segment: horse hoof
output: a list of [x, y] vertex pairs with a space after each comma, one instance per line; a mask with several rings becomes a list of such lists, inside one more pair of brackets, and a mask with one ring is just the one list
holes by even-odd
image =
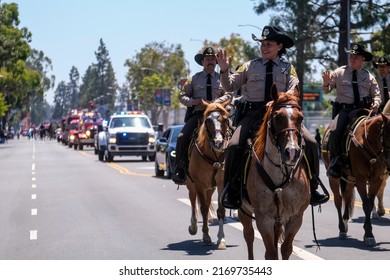
[[342, 240], [346, 240], [347, 238], [347, 233], [345, 232], [340, 232], [339, 235], [339, 239]]
[[203, 243], [205, 246], [209, 246], [213, 244], [212, 243], [211, 238], [208, 237], [203, 239]]
[[197, 231], [197, 226], [189, 226], [188, 230], [191, 235], [196, 235]]
[[220, 250], [226, 250], [226, 244], [225, 240], [220, 240], [222, 241], [217, 242], [217, 249]]
[[376, 245], [376, 242], [374, 237], [364, 237], [364, 242], [367, 246], [371, 246], [372, 247]]
[[376, 212], [372, 212], [372, 216], [371, 214], [372, 219], [379, 219], [380, 215], [379, 216], [378, 212], [374, 211]]
[[383, 217], [385, 214], [385, 209], [383, 208], [379, 208], [377, 212], [377, 213], [379, 217]]

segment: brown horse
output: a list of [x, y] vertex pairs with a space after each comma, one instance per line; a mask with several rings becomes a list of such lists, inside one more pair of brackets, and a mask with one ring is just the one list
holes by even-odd
[[199, 128], [198, 135], [189, 150], [190, 150], [188, 173], [186, 184], [189, 191], [189, 196], [191, 204], [191, 223], [189, 227], [189, 233], [194, 236], [197, 232], [197, 217], [196, 215], [199, 204], [203, 222], [202, 230], [204, 244], [208, 245], [212, 244], [211, 238], [209, 232], [208, 219], [208, 215], [211, 205], [212, 195], [217, 187], [218, 193], [218, 205], [217, 214], [219, 225], [217, 249], [226, 249], [223, 227], [225, 216], [225, 209], [219, 201], [223, 188], [223, 175], [224, 153], [226, 145], [228, 133], [228, 113], [225, 108], [230, 102], [230, 100], [224, 104], [203, 102], [203, 106], [207, 106], [203, 117], [203, 121]]
[[[273, 105], [267, 110], [262, 124], [257, 134], [257, 139], [252, 150], [252, 159], [250, 160], [247, 181], [247, 191], [251, 206], [245, 208], [253, 210], [257, 227], [262, 237], [265, 247], [265, 259], [278, 259], [278, 244], [281, 243], [281, 255], [284, 260], [289, 259], [293, 249], [293, 240], [301, 226], [304, 212], [310, 201], [309, 179], [303, 164], [303, 147], [301, 131], [303, 118], [303, 114], [298, 102], [298, 94], [296, 89], [295, 95], [277, 92], [276, 86], [272, 86]], [[239, 216], [244, 229], [244, 237], [246, 242], [249, 259], [254, 259], [253, 249], [254, 231], [251, 218], [240, 210]]]
[[[347, 239], [348, 222], [353, 213], [355, 199], [354, 192], [355, 186], [362, 200], [365, 217], [364, 227], [364, 243], [370, 246], [375, 246], [376, 242], [372, 230], [371, 217], [371, 213], [373, 209], [375, 197], [378, 196], [379, 204], [383, 209], [383, 192], [390, 165], [390, 116], [387, 114], [380, 114], [371, 117], [362, 115], [358, 118], [355, 125], [351, 126], [348, 138], [345, 143], [347, 152], [347, 160], [342, 167], [342, 175], [341, 179], [334, 178], [329, 175], [329, 183], [334, 196], [334, 201], [337, 211], [338, 217], [339, 239]], [[323, 158], [326, 169], [330, 163], [328, 140], [333, 123], [327, 129], [324, 135], [323, 150]], [[344, 206], [344, 213], [341, 212]]]

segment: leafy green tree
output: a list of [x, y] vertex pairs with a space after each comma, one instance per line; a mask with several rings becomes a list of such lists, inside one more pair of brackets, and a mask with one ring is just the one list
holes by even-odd
[[29, 44], [31, 41], [31, 34], [27, 28], [19, 28], [20, 21], [19, 16], [18, 5], [14, 3], [3, 3], [2, 4], [0, 0], [0, 68], [4, 68], [8, 71], [12, 71], [16, 63], [20, 60], [25, 61], [30, 54], [30, 48]]
[[[151, 112], [151, 119], [152, 123], [157, 123], [158, 116], [165, 110], [164, 126], [168, 124], [166, 118], [172, 108], [178, 105], [179, 84], [181, 79], [188, 76], [188, 70], [181, 45], [169, 45], [165, 42], [151, 42], [143, 47], [133, 58], [126, 60], [125, 64], [129, 69], [126, 76], [129, 86], [131, 102], [139, 104], [141, 110], [147, 112]], [[155, 91], [160, 88], [164, 88], [171, 89], [173, 93], [171, 96], [171, 107], [164, 106], [155, 102]]]
[[28, 78], [35, 76], [27, 70], [25, 62], [30, 53], [30, 48], [29, 43], [31, 39], [31, 34], [27, 28], [19, 28], [20, 23], [19, 18], [18, 6], [14, 3], [0, 3], [0, 74], [0, 104], [1, 108], [0, 113], [1, 120], [0, 125], [0, 129], [5, 126], [10, 116], [10, 110], [14, 108], [20, 109], [25, 93], [28, 88], [23, 88], [23, 86], [30, 85]]
[[[296, 44], [294, 55], [298, 75], [303, 88], [304, 77], [311, 76], [307, 74], [316, 72], [312, 65], [314, 59], [333, 68], [338, 65], [343, 65], [347, 64], [348, 56], [344, 50], [348, 45], [348, 38], [355, 38], [366, 34], [368, 29], [378, 29], [389, 30], [388, 22], [389, 24], [388, 12], [390, 8], [390, 3], [378, 0], [360, 1], [335, 1], [323, 0], [319, 1], [297, 0], [292, 1], [270, 0], [256, 0], [257, 4], [254, 9], [256, 13], [260, 15], [267, 11], [274, 11], [278, 13], [272, 16], [270, 24], [282, 27], [294, 40]], [[347, 34], [348, 26], [348, 22], [350, 22], [350, 36]], [[365, 43], [370, 43], [377, 40], [373, 38], [366, 41]], [[334, 55], [338, 59], [331, 59]]]
[[71, 97], [68, 85], [63, 81], [61, 81], [58, 85], [55, 91], [54, 100], [54, 108], [52, 117], [54, 121], [55, 120], [59, 121], [64, 117], [69, 114], [70, 114], [71, 108]]
[[82, 83], [80, 87], [80, 93], [79, 106], [86, 109], [89, 105], [90, 101], [94, 101], [100, 108], [104, 108], [102, 112], [103, 117], [109, 116], [114, 110], [114, 104], [116, 96], [117, 84], [114, 71], [112, 65], [109, 55], [109, 53], [102, 39], [100, 39], [100, 43], [98, 49], [95, 53], [97, 63], [89, 66], [82, 80]]
[[76, 67], [74, 66], [73, 66], [70, 71], [69, 76], [69, 80], [68, 87], [70, 98], [70, 108], [75, 108], [79, 107], [79, 84], [80, 76], [78, 71]]

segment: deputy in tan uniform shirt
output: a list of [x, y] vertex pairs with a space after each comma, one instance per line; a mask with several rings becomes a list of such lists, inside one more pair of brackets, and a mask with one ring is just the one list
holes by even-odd
[[377, 62], [373, 62], [373, 66], [378, 70], [377, 80], [381, 94], [382, 102], [378, 111], [378, 112], [382, 112], [384, 107], [388, 101], [389, 100], [390, 80], [390, 72], [389, 74], [390, 67], [390, 63], [387, 59], [387, 58], [383, 56], [379, 58]]
[[216, 53], [214, 49], [210, 47], [206, 48], [202, 54], [195, 55], [195, 60], [199, 65], [203, 66], [203, 70], [197, 73], [191, 78], [188, 79], [182, 89], [179, 99], [182, 104], [187, 106], [187, 110], [184, 127], [178, 137], [176, 145], [176, 166], [172, 175], [172, 180], [177, 184], [185, 184], [186, 178], [186, 171], [188, 167], [188, 148], [194, 131], [197, 127], [203, 116], [204, 109], [202, 105], [202, 100], [206, 100], [219, 103], [223, 103], [231, 98], [231, 94], [227, 92], [223, 89], [219, 80], [220, 74], [214, 71], [217, 64]]
[[[351, 49], [345, 51], [350, 53], [350, 60], [349, 65], [339, 67], [332, 73], [328, 70], [323, 73], [323, 89], [324, 93], [329, 93], [332, 89], [336, 89], [336, 97], [333, 106], [332, 119], [338, 114], [336, 129], [331, 132], [329, 141], [331, 162], [328, 168], [328, 175], [338, 178], [341, 176], [342, 137], [349, 120], [348, 115], [351, 110], [362, 108], [371, 109], [376, 113], [381, 103], [381, 96], [377, 82], [374, 76], [367, 70], [363, 68], [363, 62], [371, 61], [373, 56], [370, 52], [366, 51], [363, 45], [355, 43], [351, 45]], [[354, 97], [354, 84], [357, 85], [358, 92], [358, 96]], [[352, 81], [354, 72], [356, 73], [356, 82]]]
[[[222, 196], [222, 204], [227, 208], [236, 209], [240, 207], [241, 203], [241, 195], [243, 164], [243, 159], [246, 147], [247, 139], [253, 137], [261, 125], [266, 109], [266, 104], [271, 100], [270, 93], [270, 88], [265, 88], [275, 83], [279, 91], [287, 92], [293, 94], [295, 88], [299, 85], [299, 81], [293, 65], [281, 56], [286, 53], [286, 49], [294, 46], [293, 40], [289, 37], [281, 32], [278, 28], [270, 26], [265, 26], [262, 32], [262, 36], [258, 39], [254, 34], [251, 38], [261, 43], [260, 50], [263, 57], [246, 62], [233, 74], [229, 75], [228, 71], [231, 62], [224, 50], [219, 50], [217, 55], [218, 59], [218, 63], [221, 69], [221, 82], [224, 89], [230, 92], [235, 92], [241, 88], [241, 92], [242, 98], [236, 108], [234, 126], [238, 126], [229, 142], [225, 153], [224, 192]], [[318, 150], [316, 141], [307, 129], [302, 130], [306, 145], [305, 150], [313, 175], [311, 182], [312, 205], [317, 205], [328, 201], [328, 196], [320, 193], [316, 190], [318, 186], [317, 176], [319, 175], [319, 165]], [[271, 84], [267, 83], [267, 72], [272, 75]], [[269, 64], [273, 66], [268, 70]]]

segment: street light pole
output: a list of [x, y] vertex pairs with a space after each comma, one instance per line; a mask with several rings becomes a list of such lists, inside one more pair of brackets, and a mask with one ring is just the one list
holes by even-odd
[[260, 30], [261, 32], [262, 30], [262, 29], [255, 25], [249, 24], [241, 24], [237, 26], [241, 27], [245, 27], [248, 26], [253, 27]]

